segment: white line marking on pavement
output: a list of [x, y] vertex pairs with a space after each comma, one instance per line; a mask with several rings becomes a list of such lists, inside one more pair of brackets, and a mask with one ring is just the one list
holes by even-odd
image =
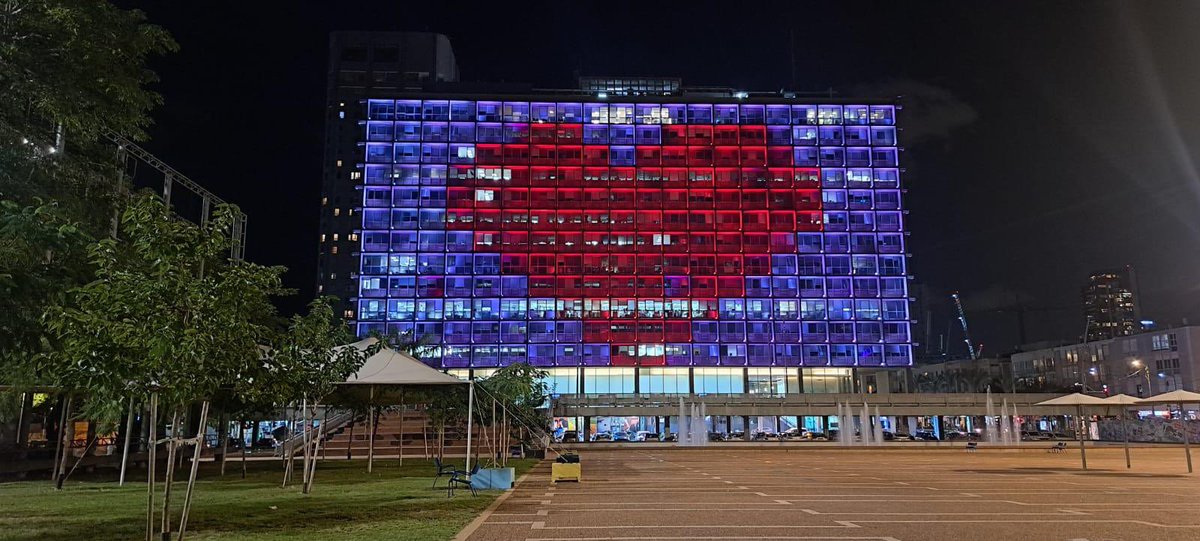
[[[581, 537], [559, 538], [528, 538], [524, 541], [615, 541], [698, 540], [745, 540], [743, 536], [656, 536], [652, 537], [630, 536], [606, 536], [604, 537]], [[893, 537], [855, 537], [803, 536], [756, 536], [755, 539], [774, 540], [836, 540], [859, 541], [901, 541]]]
[[585, 526], [546, 526], [544, 522], [533, 522], [530, 529], [549, 530], [588, 530], [607, 529], [612, 530], [635, 529], [778, 529], [782, 528], [793, 529], [855, 529], [863, 527], [848, 521], [834, 521], [836, 525], [730, 525], [726, 524], [718, 525], [611, 525]]

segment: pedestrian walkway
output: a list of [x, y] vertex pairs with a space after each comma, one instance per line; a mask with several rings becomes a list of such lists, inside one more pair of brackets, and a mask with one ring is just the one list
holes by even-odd
[[1088, 450], [1090, 472], [1080, 472], [1077, 451], [1051, 454], [1040, 448], [1015, 451], [980, 448], [976, 454], [957, 450], [778, 450], [732, 449], [583, 451], [584, 483], [549, 484], [549, 464], [542, 463], [466, 538], [472, 541], [590, 541], [731, 540], [735, 539], [928, 541], [955, 540], [1189, 540], [1200, 539], [1200, 515], [1194, 508], [1200, 497], [1200, 477], [1187, 475], [1180, 449], [1135, 449], [1133, 470], [1126, 470], [1121, 449]]

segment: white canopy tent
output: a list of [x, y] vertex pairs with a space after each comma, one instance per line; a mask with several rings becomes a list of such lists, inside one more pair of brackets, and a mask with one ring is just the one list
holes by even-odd
[[1079, 393], [1071, 394], [1037, 403], [1036, 406], [1074, 406], [1076, 411], [1077, 431], [1081, 453], [1082, 469], [1087, 470], [1086, 452], [1084, 442], [1084, 431], [1086, 427], [1082, 418], [1082, 408], [1085, 406], [1106, 406], [1110, 404], [1103, 399]]
[[[380, 386], [389, 387], [458, 385], [468, 385], [467, 455], [464, 470], [470, 471], [472, 439], [474, 399], [474, 381], [465, 381], [432, 368], [412, 356], [392, 349], [384, 345], [378, 352], [367, 359], [361, 368], [340, 385], [348, 387], [368, 386], [371, 399], [374, 400], [375, 389]], [[371, 425], [368, 458], [368, 472], [372, 469], [374, 442], [374, 414], [369, 417]], [[356, 347], [364, 350], [377, 342], [376, 338], [369, 338], [342, 347]]]
[[1145, 405], [1172, 405], [1177, 404], [1179, 408], [1182, 435], [1184, 440], [1184, 446], [1188, 470], [1189, 474], [1193, 472], [1193, 468], [1190, 450], [1190, 438], [1186, 421], [1184, 405], [1189, 403], [1196, 404], [1200, 404], [1200, 393], [1183, 390], [1176, 390], [1157, 395], [1138, 401], [1138, 404]]

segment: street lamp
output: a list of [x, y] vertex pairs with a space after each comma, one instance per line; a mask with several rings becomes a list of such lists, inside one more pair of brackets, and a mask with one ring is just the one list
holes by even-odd
[[1136, 376], [1140, 373], [1144, 376], [1147, 384], [1146, 391], [1149, 396], [1153, 394], [1150, 376], [1148, 368], [1141, 360], [1135, 359], [1130, 362], [1131, 366], [1135, 368], [1135, 371], [1128, 375], [1127, 378]]

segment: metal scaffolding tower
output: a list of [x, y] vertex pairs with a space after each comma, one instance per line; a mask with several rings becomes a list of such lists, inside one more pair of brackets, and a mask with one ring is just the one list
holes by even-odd
[[[111, 131], [106, 131], [105, 136], [117, 145], [117, 160], [123, 171], [130, 157], [155, 169], [163, 174], [162, 197], [167, 206], [172, 207], [172, 193], [176, 185], [181, 186], [199, 198], [201, 203], [200, 218], [201, 225], [206, 225], [214, 205], [226, 204], [225, 201], [167, 164], [152, 154], [121, 135]], [[231, 236], [232, 240], [231, 257], [236, 260], [244, 259], [246, 239], [247, 215], [239, 210], [232, 225]]]

